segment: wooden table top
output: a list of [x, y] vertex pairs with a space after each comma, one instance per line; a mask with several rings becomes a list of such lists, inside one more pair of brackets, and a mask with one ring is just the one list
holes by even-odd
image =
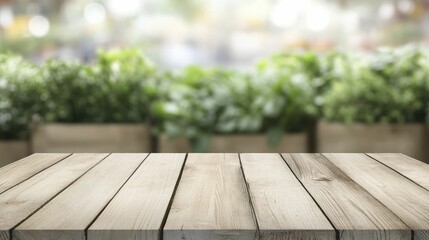
[[0, 240], [19, 239], [56, 239], [139, 239], [210, 240], [223, 239], [245, 240], [249, 239], [276, 240], [368, 239], [429, 240], [429, 165], [400, 154], [195, 154], [35, 154], [0, 169]]

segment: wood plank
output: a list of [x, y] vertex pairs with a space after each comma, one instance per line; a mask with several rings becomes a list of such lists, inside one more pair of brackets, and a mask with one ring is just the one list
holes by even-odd
[[17, 161], [13, 163], [0, 168], [0, 193], [2, 193], [16, 185], [22, 182], [43, 170], [60, 161], [71, 154], [52, 154], [40, 153], [36, 153]]
[[120, 240], [124, 239], [157, 240], [159, 239], [160, 232], [167, 210], [184, 163], [186, 154], [151, 154], [143, 163], [119, 192], [88, 230], [88, 239], [93, 240], [111, 240], [115, 239]]
[[411, 231], [400, 219], [366, 191], [342, 172], [321, 154], [282, 154], [285, 160], [297, 177], [316, 201], [330, 220], [334, 227], [339, 231], [340, 239], [348, 240], [357, 239], [384, 239], [411, 240]]
[[13, 232], [13, 239], [30, 240], [42, 239], [46, 240], [63, 239], [85, 239], [85, 230], [93, 221], [142, 162], [148, 154], [111, 154], [96, 166], [29, 218], [16, 228]]
[[398, 172], [423, 187], [429, 190], [429, 164], [422, 162], [407, 156], [403, 154], [397, 153], [368, 153], [369, 156], [379, 161]]
[[262, 240], [299, 239], [335, 239], [336, 235], [335, 231], [327, 219], [308, 193], [293, 174], [279, 154], [240, 154], [241, 158], [242, 166], [249, 190], [254, 209], [259, 226], [260, 238]]
[[164, 229], [164, 235], [163, 239], [168, 240], [186, 239], [193, 240], [202, 240], [207, 239], [214, 240], [218, 239], [247, 240], [255, 238], [257, 231], [240, 165], [238, 154], [189, 154], [184, 169], [183, 174], [174, 198]]
[[53, 166], [37, 174], [31, 178], [14, 187], [0, 195], [0, 240], [10, 240], [9, 231], [16, 226], [41, 207], [61, 191], [82, 175], [92, 167], [103, 159], [108, 154], [74, 154]]
[[429, 191], [423, 188], [391, 169], [364, 154], [324, 154], [329, 160], [354, 181], [361, 186], [404, 221], [409, 227], [415, 231], [414, 240], [425, 240], [429, 239]]

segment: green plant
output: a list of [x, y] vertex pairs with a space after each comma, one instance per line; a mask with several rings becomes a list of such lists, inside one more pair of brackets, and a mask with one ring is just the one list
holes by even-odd
[[424, 50], [411, 46], [397, 49], [384, 49], [372, 54], [365, 55], [334, 52], [323, 54], [305, 52], [278, 54], [260, 61], [256, 68], [250, 71], [242, 72], [219, 68], [208, 69], [192, 66], [177, 72], [160, 71], [138, 50], [129, 49], [100, 52], [94, 64], [86, 65], [80, 63], [57, 60], [49, 60], [39, 68], [18, 57], [10, 55], [0, 55], [0, 139], [26, 138], [28, 134], [27, 127], [32, 118], [38, 117], [50, 122], [131, 123], [145, 122], [149, 119], [157, 133], [174, 137], [183, 136], [191, 139], [195, 150], [206, 150], [211, 134], [258, 133], [267, 135], [270, 143], [275, 145], [283, 133], [306, 131], [315, 120], [322, 118], [329, 121], [374, 123], [383, 122], [429, 122], [429, 55]]
[[425, 122], [429, 100], [429, 58], [427, 54], [420, 49], [413, 47], [407, 47], [394, 50], [392, 49], [385, 49], [368, 56], [356, 56], [350, 61], [346, 71], [341, 72], [333, 82], [332, 89], [327, 92], [325, 99], [324, 118], [331, 121], [339, 121], [349, 123], [357, 122], [370, 123], [375, 123], [384, 122], [388, 123], [405, 122], [417, 122], [421, 123]]
[[0, 55], [0, 139], [24, 139], [28, 137], [28, 125], [32, 118], [42, 115], [46, 112], [46, 107], [45, 102], [47, 97], [42, 78], [40, 76], [39, 69], [35, 66], [26, 61], [19, 56], [7, 55]]
[[143, 122], [148, 119], [150, 111], [150, 103], [157, 96], [157, 70], [154, 64], [150, 60], [145, 57], [141, 51], [134, 49], [121, 49], [123, 50], [101, 51], [98, 54], [94, 72], [94, 77], [99, 78], [100, 83], [98, 90], [102, 96], [103, 100], [99, 104], [99, 108], [103, 109], [102, 117], [104, 122]]
[[162, 123], [162, 131], [170, 136], [184, 136], [189, 138], [194, 145], [194, 150], [198, 151], [207, 150], [208, 137], [212, 134], [253, 133], [267, 133], [272, 144], [276, 144], [284, 132], [304, 131], [308, 125], [312, 104], [308, 89], [310, 85], [300, 78], [301, 71], [293, 67], [275, 66], [265, 62], [259, 65], [258, 71], [242, 73], [223, 69], [203, 69], [195, 66], [186, 68], [182, 73], [170, 75], [170, 89], [166, 92], [162, 101], [157, 103], [157, 113]]
[[149, 105], [149, 99], [154, 93], [155, 89], [150, 83], [156, 72], [154, 65], [142, 55], [140, 51], [131, 49], [121, 50], [117, 50], [106, 52], [99, 52], [95, 65], [83, 65], [77, 62], [70, 62], [55, 60], [48, 61], [43, 67], [43, 73], [49, 98], [49, 112], [45, 117], [47, 121], [66, 122], [114, 123], [121, 122], [144, 122], [148, 118], [150, 106]]
[[[159, 122], [160, 127], [160, 131], [172, 137], [184, 136], [193, 139], [198, 139], [199, 143], [208, 142], [202, 140], [217, 131], [219, 115], [228, 99], [224, 98], [225, 83], [232, 73], [232, 72], [215, 69], [203, 69], [196, 66], [192, 66], [179, 73], [165, 73], [163, 81], [168, 81], [164, 87], [159, 99], [154, 105], [154, 111]], [[206, 146], [195, 146], [195, 148], [203, 148]]]
[[45, 116], [45, 121], [58, 122], [103, 122], [103, 108], [99, 105], [103, 100], [103, 96], [100, 92], [100, 81], [94, 73], [91, 67], [83, 65], [77, 62], [69, 62], [58, 60], [49, 60], [43, 67], [43, 76], [46, 86], [46, 90], [48, 94], [48, 102], [49, 111]]

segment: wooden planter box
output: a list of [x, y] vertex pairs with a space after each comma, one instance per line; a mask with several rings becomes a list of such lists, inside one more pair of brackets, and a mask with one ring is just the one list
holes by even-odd
[[348, 125], [337, 123], [320, 122], [317, 127], [316, 140], [317, 152], [330, 152], [334, 153], [343, 152], [361, 152], [365, 153], [382, 152], [403, 153], [425, 162], [429, 162], [428, 156], [429, 145], [426, 127], [422, 124], [358, 124]]
[[[308, 137], [306, 133], [300, 133], [296, 134], [285, 134], [278, 146], [273, 148], [268, 143], [266, 135], [255, 135], [251, 134], [233, 135], [214, 135], [210, 141], [209, 152], [217, 153], [228, 152], [251, 153], [274, 152], [282, 152], [286, 153], [295, 152], [308, 152]], [[162, 135], [159, 139], [159, 152], [192, 152], [189, 142], [186, 138], [170, 139]]]
[[23, 140], [16, 140], [12, 141], [0, 141], [0, 167], [2, 167], [8, 164], [25, 157], [31, 154], [30, 145], [29, 141]]
[[32, 129], [31, 145], [34, 152], [95, 152], [150, 152], [151, 146], [149, 129], [146, 125], [140, 124], [58, 124], [52, 123], [43, 124], [36, 124]]

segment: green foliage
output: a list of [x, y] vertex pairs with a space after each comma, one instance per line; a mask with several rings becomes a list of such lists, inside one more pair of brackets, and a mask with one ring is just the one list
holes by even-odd
[[125, 50], [118, 50], [106, 52], [100, 51], [95, 66], [94, 77], [100, 78], [99, 90], [103, 100], [99, 102], [99, 106], [104, 112], [101, 114], [103, 122], [145, 122], [149, 116], [150, 108], [150, 101], [156, 93], [156, 89], [153, 84], [156, 77], [156, 69], [154, 64], [142, 55], [141, 51], [130, 49]]
[[375, 54], [367, 56], [357, 56], [348, 59], [347, 67], [340, 71], [333, 82], [331, 90], [325, 96], [324, 116], [327, 120], [351, 123], [355, 122], [372, 123], [384, 122], [388, 123], [405, 122], [415, 122], [424, 123], [426, 118], [427, 111], [429, 103], [429, 57], [426, 52], [414, 47], [408, 47], [399, 49], [387, 49], [381, 50]]
[[264, 106], [264, 112], [266, 116], [264, 124], [268, 130], [279, 132], [287, 131], [290, 132], [302, 131], [306, 129], [311, 121], [318, 113], [317, 100], [327, 86], [321, 78], [319, 58], [315, 53], [308, 52], [306, 53], [294, 53], [275, 55], [273, 57], [260, 61], [258, 65], [258, 72], [257, 77], [264, 79], [261, 86], [264, 87], [268, 83], [269, 88], [263, 100], [261, 101]]
[[258, 71], [243, 73], [221, 69], [205, 69], [195, 66], [189, 67], [177, 74], [173, 74], [169, 90], [165, 94], [162, 101], [158, 103], [157, 115], [160, 120], [163, 132], [170, 136], [185, 136], [191, 139], [191, 143], [195, 143], [194, 150], [203, 150], [207, 147], [208, 141], [204, 141], [208, 135], [215, 134], [248, 133], [268, 133], [272, 143], [276, 144], [284, 132], [302, 131], [306, 129], [311, 118], [312, 100], [309, 89], [310, 85], [302, 79], [301, 72], [298, 68], [279, 66], [274, 66], [269, 59], [259, 65]]
[[28, 137], [28, 124], [35, 118], [50, 122], [81, 123], [136, 123], [150, 121], [158, 134], [166, 134], [172, 137], [186, 137], [190, 139], [196, 151], [207, 149], [211, 134], [254, 133], [267, 134], [269, 142], [275, 145], [284, 132], [294, 132], [305, 131], [315, 120], [323, 118], [329, 121], [374, 123], [383, 122], [429, 122], [429, 54], [413, 46], [397, 49], [385, 49], [370, 55], [349, 54], [334, 52], [323, 54], [304, 52], [280, 54], [261, 60], [253, 70], [242, 72], [218, 68], [207, 69], [196, 66], [189, 67], [177, 72], [160, 71], [137, 50], [129, 49], [99, 53], [94, 64], [85, 65], [77, 62], [50, 60], [38, 68], [16, 56], [0, 55], [0, 139], [13, 139]]
[[156, 71], [152, 63], [142, 56], [141, 52], [134, 50], [123, 50], [121, 51], [99, 52], [95, 65], [84, 65], [77, 63], [54, 60], [48, 61], [43, 67], [43, 76], [48, 94], [49, 106], [50, 111], [46, 116], [46, 121], [65, 122], [73, 123], [80, 122], [101, 122], [105, 123], [126, 122], [144, 122], [148, 116], [149, 110], [149, 97], [154, 90], [150, 88], [148, 82], [150, 82]]
[[33, 117], [35, 117], [46, 112], [45, 105], [47, 97], [42, 80], [40, 76], [39, 69], [37, 68], [20, 57], [8, 55], [0, 55], [0, 139], [22, 139], [28, 137], [28, 125]]

